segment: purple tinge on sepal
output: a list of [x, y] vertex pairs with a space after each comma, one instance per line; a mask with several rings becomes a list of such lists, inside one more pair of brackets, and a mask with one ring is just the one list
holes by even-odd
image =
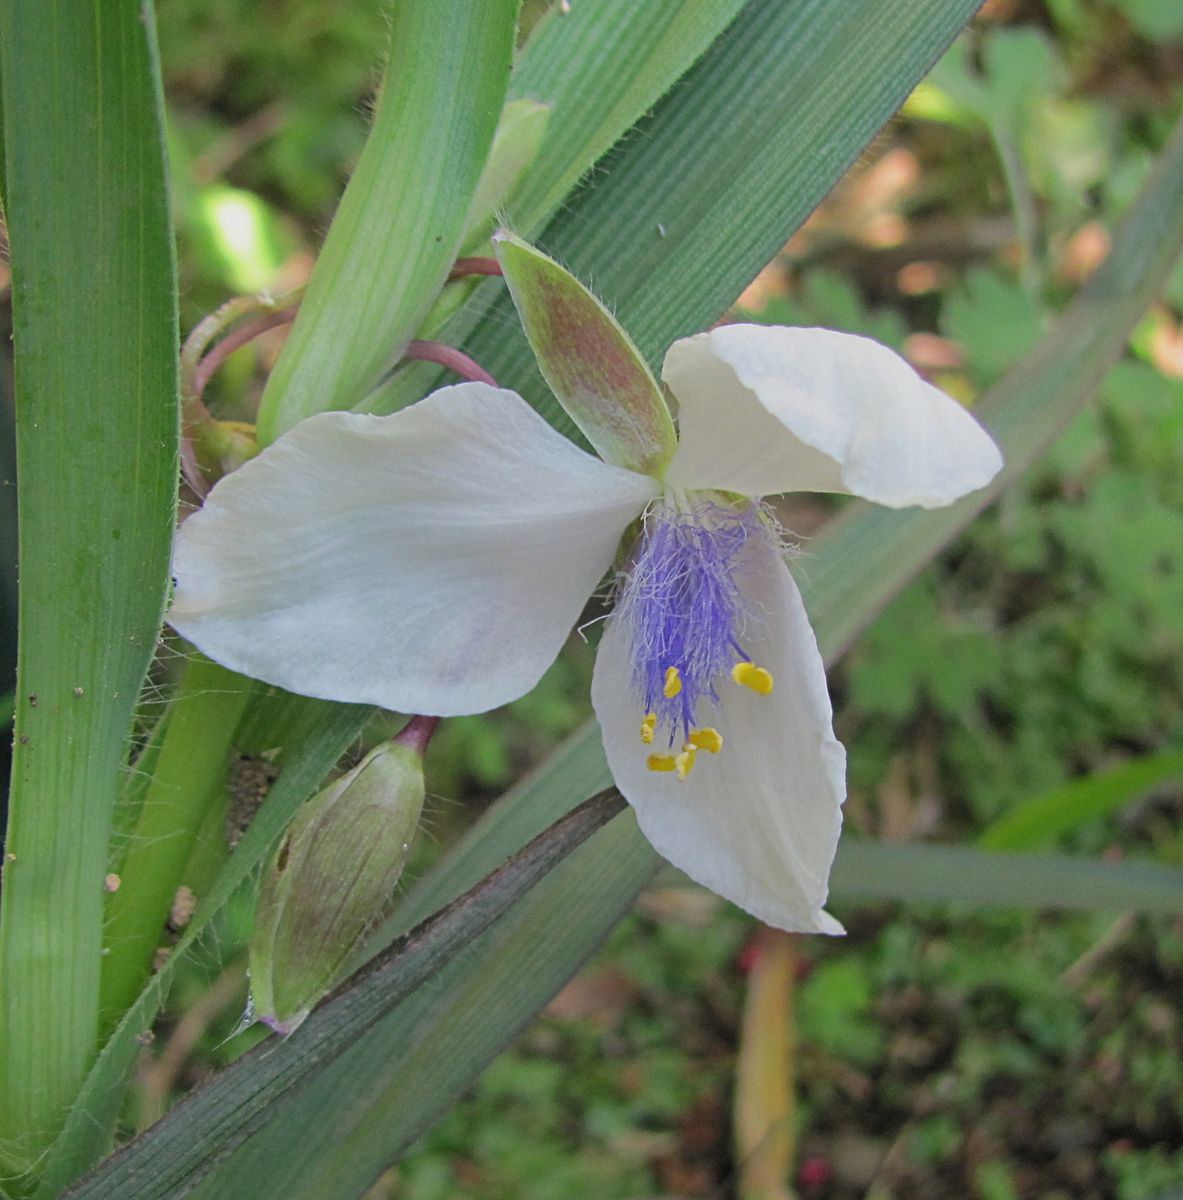
[[[614, 618], [625, 621], [631, 630], [633, 684], [645, 714], [655, 714], [657, 729], [666, 734], [671, 745], [686, 738], [691, 729], [706, 718], [701, 708], [718, 706], [717, 682], [737, 663], [749, 659], [742, 646], [744, 633], [763, 617], [745, 599], [739, 582], [743, 572], [755, 566], [754, 557], [779, 554], [779, 544], [757, 504], [745, 500], [734, 507], [710, 502], [683, 509], [664, 501], [647, 511], [631, 563], [622, 579]], [[680, 689], [667, 696], [670, 667], [675, 668]]]

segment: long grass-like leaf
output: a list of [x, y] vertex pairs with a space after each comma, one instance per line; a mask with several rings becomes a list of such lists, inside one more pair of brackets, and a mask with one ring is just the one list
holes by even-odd
[[977, 844], [988, 849], [1013, 850], [1039, 848], [1053, 841], [1057, 836], [1117, 810], [1165, 784], [1183, 778], [1183, 750], [1176, 749], [1141, 757], [1112, 768], [1072, 780], [1013, 808], [982, 831]]
[[1128, 909], [1149, 913], [1183, 913], [1183, 870], [1143, 862], [1113, 863], [1064, 855], [998, 853], [974, 847], [919, 844], [877, 844], [850, 840], [845, 843], [833, 869], [832, 886], [835, 899], [886, 900], [914, 903], [932, 902], [1056, 910], [1118, 911]]
[[93, 1178], [67, 1193], [74, 1200], [99, 1200], [134, 1195], [139, 1200], [178, 1200], [189, 1193], [218, 1161], [246, 1139], [267, 1118], [269, 1105], [296, 1092], [364, 1032], [433, 975], [624, 807], [624, 801], [613, 788], [586, 801], [536, 837], [501, 868], [401, 938], [354, 977], [349, 987], [326, 1000], [291, 1037], [278, 1044], [263, 1043], [232, 1065], [216, 1084], [194, 1093], [155, 1128], [118, 1155]]
[[390, 53], [374, 126], [330, 228], [292, 330], [266, 386], [258, 417], [258, 434], [265, 443], [313, 413], [351, 406], [371, 389], [402, 354], [444, 282], [463, 240], [469, 210], [505, 98], [515, 38], [518, 0], [403, 0], [392, 9]]
[[595, 3], [574, 5], [566, 12], [556, 6], [535, 33], [511, 84], [511, 96], [533, 98], [549, 105], [551, 113], [546, 136], [536, 160], [513, 193], [507, 207], [510, 225], [527, 236], [537, 232], [584, 174], [683, 76], [741, 9], [745, 0], [665, 0], [658, 4], [637, 4], [635, 0], [599, 0]]
[[0, 1155], [14, 1175], [32, 1165], [58, 1130], [97, 1050], [103, 899], [111, 817], [134, 705], [153, 651], [165, 596], [175, 503], [177, 416], [175, 274], [167, 207], [157, 66], [150, 8], [100, 0], [13, 0], [0, 6], [0, 75], [3, 91], [6, 210], [12, 249], [20, 550], [19, 695], [0, 939]]

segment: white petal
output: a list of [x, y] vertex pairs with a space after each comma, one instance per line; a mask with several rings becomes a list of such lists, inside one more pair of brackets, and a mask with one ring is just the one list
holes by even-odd
[[696, 716], [723, 734], [722, 750], [713, 755], [701, 750], [686, 780], [646, 769], [647, 753], [665, 746], [644, 746], [640, 739], [641, 703], [630, 686], [630, 630], [620, 621], [609, 621], [597, 656], [592, 692], [608, 762], [618, 787], [635, 809], [640, 827], [656, 849], [689, 876], [769, 924], [792, 931], [842, 933], [841, 925], [823, 910], [845, 794], [845, 752], [832, 733], [832, 714], [821, 658], [796, 585], [779, 557], [768, 556], [740, 582], [762, 620], [743, 634], [744, 650], [774, 675], [772, 695], [758, 695], [725, 679], [719, 686], [721, 704], [712, 721]]
[[599, 462], [558, 434], [515, 393], [468, 382], [439, 392], [387, 418], [336, 412], [310, 417], [214, 488], [202, 510], [186, 520], [178, 535], [173, 568], [177, 586], [169, 623], [211, 657], [229, 667], [296, 692], [336, 700], [372, 703], [403, 712], [445, 715], [485, 711], [527, 692], [552, 662], [591, 591], [611, 564], [621, 533], [651, 498], [655, 485], [648, 478]]
[[984, 486], [1001, 469], [1002, 457], [989, 435], [961, 405], [923, 380], [901, 356], [868, 338], [828, 330], [733, 324], [674, 343], [667, 354], [662, 375], [679, 403], [680, 446], [666, 473], [667, 482], [678, 487], [723, 489], [753, 496], [795, 491], [846, 492], [892, 507], [939, 507]]

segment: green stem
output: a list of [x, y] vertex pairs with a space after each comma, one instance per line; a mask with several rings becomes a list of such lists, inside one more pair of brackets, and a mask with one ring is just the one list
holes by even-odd
[[173, 704], [156, 767], [122, 866], [118, 889], [110, 895], [106, 913], [100, 1011], [108, 1029], [135, 999], [149, 973], [177, 887], [210, 807], [225, 803], [225, 766], [240, 718], [254, 690], [250, 682], [198, 655], [188, 664]]
[[229, 853], [227, 838], [227, 806], [220, 803], [208, 810], [195, 835], [190, 853], [180, 874], [179, 882], [191, 889], [196, 896], [204, 897], [210, 890]]
[[279, 298], [263, 293], [232, 298], [200, 321], [185, 340], [180, 353], [180, 390], [182, 418], [181, 466], [186, 480], [200, 498], [208, 492], [207, 470], [218, 476], [238, 464], [251, 453], [243, 454], [233, 424], [215, 420], [204, 403], [202, 396], [206, 382], [233, 345], [223, 352], [220, 344], [205, 354], [217, 338], [232, 344], [235, 334], [227, 332], [245, 317], [260, 314], [267, 327], [289, 319], [303, 293], [302, 287]]
[[211, 344], [244, 317], [252, 315], [272, 315], [297, 303], [303, 292], [301, 288], [277, 298], [265, 293], [235, 297], [225, 302], [196, 325], [186, 339], [180, 354], [180, 374], [182, 399], [186, 406], [199, 401], [201, 389], [196, 382], [198, 367]]
[[1041, 300], [1043, 288], [1043, 261], [1040, 240], [1037, 203], [1016, 143], [1007, 130], [992, 123], [991, 132], [1000, 160], [1015, 222], [1020, 252], [1020, 280], [1027, 294], [1037, 303]]

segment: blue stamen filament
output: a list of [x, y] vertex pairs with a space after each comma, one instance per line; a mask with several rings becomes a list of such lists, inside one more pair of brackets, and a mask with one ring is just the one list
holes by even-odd
[[713, 755], [722, 749], [724, 735], [711, 725], [696, 725], [696, 714], [704, 707], [719, 708], [718, 682], [729, 675], [732, 682], [765, 697], [773, 687], [771, 672], [755, 664], [744, 650], [737, 635], [758, 616], [744, 597], [737, 580], [752, 549], [775, 552], [776, 542], [756, 505], [746, 501], [732, 507], [709, 500], [692, 504], [676, 493], [647, 512], [631, 565], [622, 582], [616, 617], [627, 621], [632, 631], [633, 686], [643, 705], [638, 737], [643, 745], [652, 745], [660, 732], [668, 742], [668, 752], [647, 755], [647, 769], [684, 780], [694, 765], [699, 750]]

